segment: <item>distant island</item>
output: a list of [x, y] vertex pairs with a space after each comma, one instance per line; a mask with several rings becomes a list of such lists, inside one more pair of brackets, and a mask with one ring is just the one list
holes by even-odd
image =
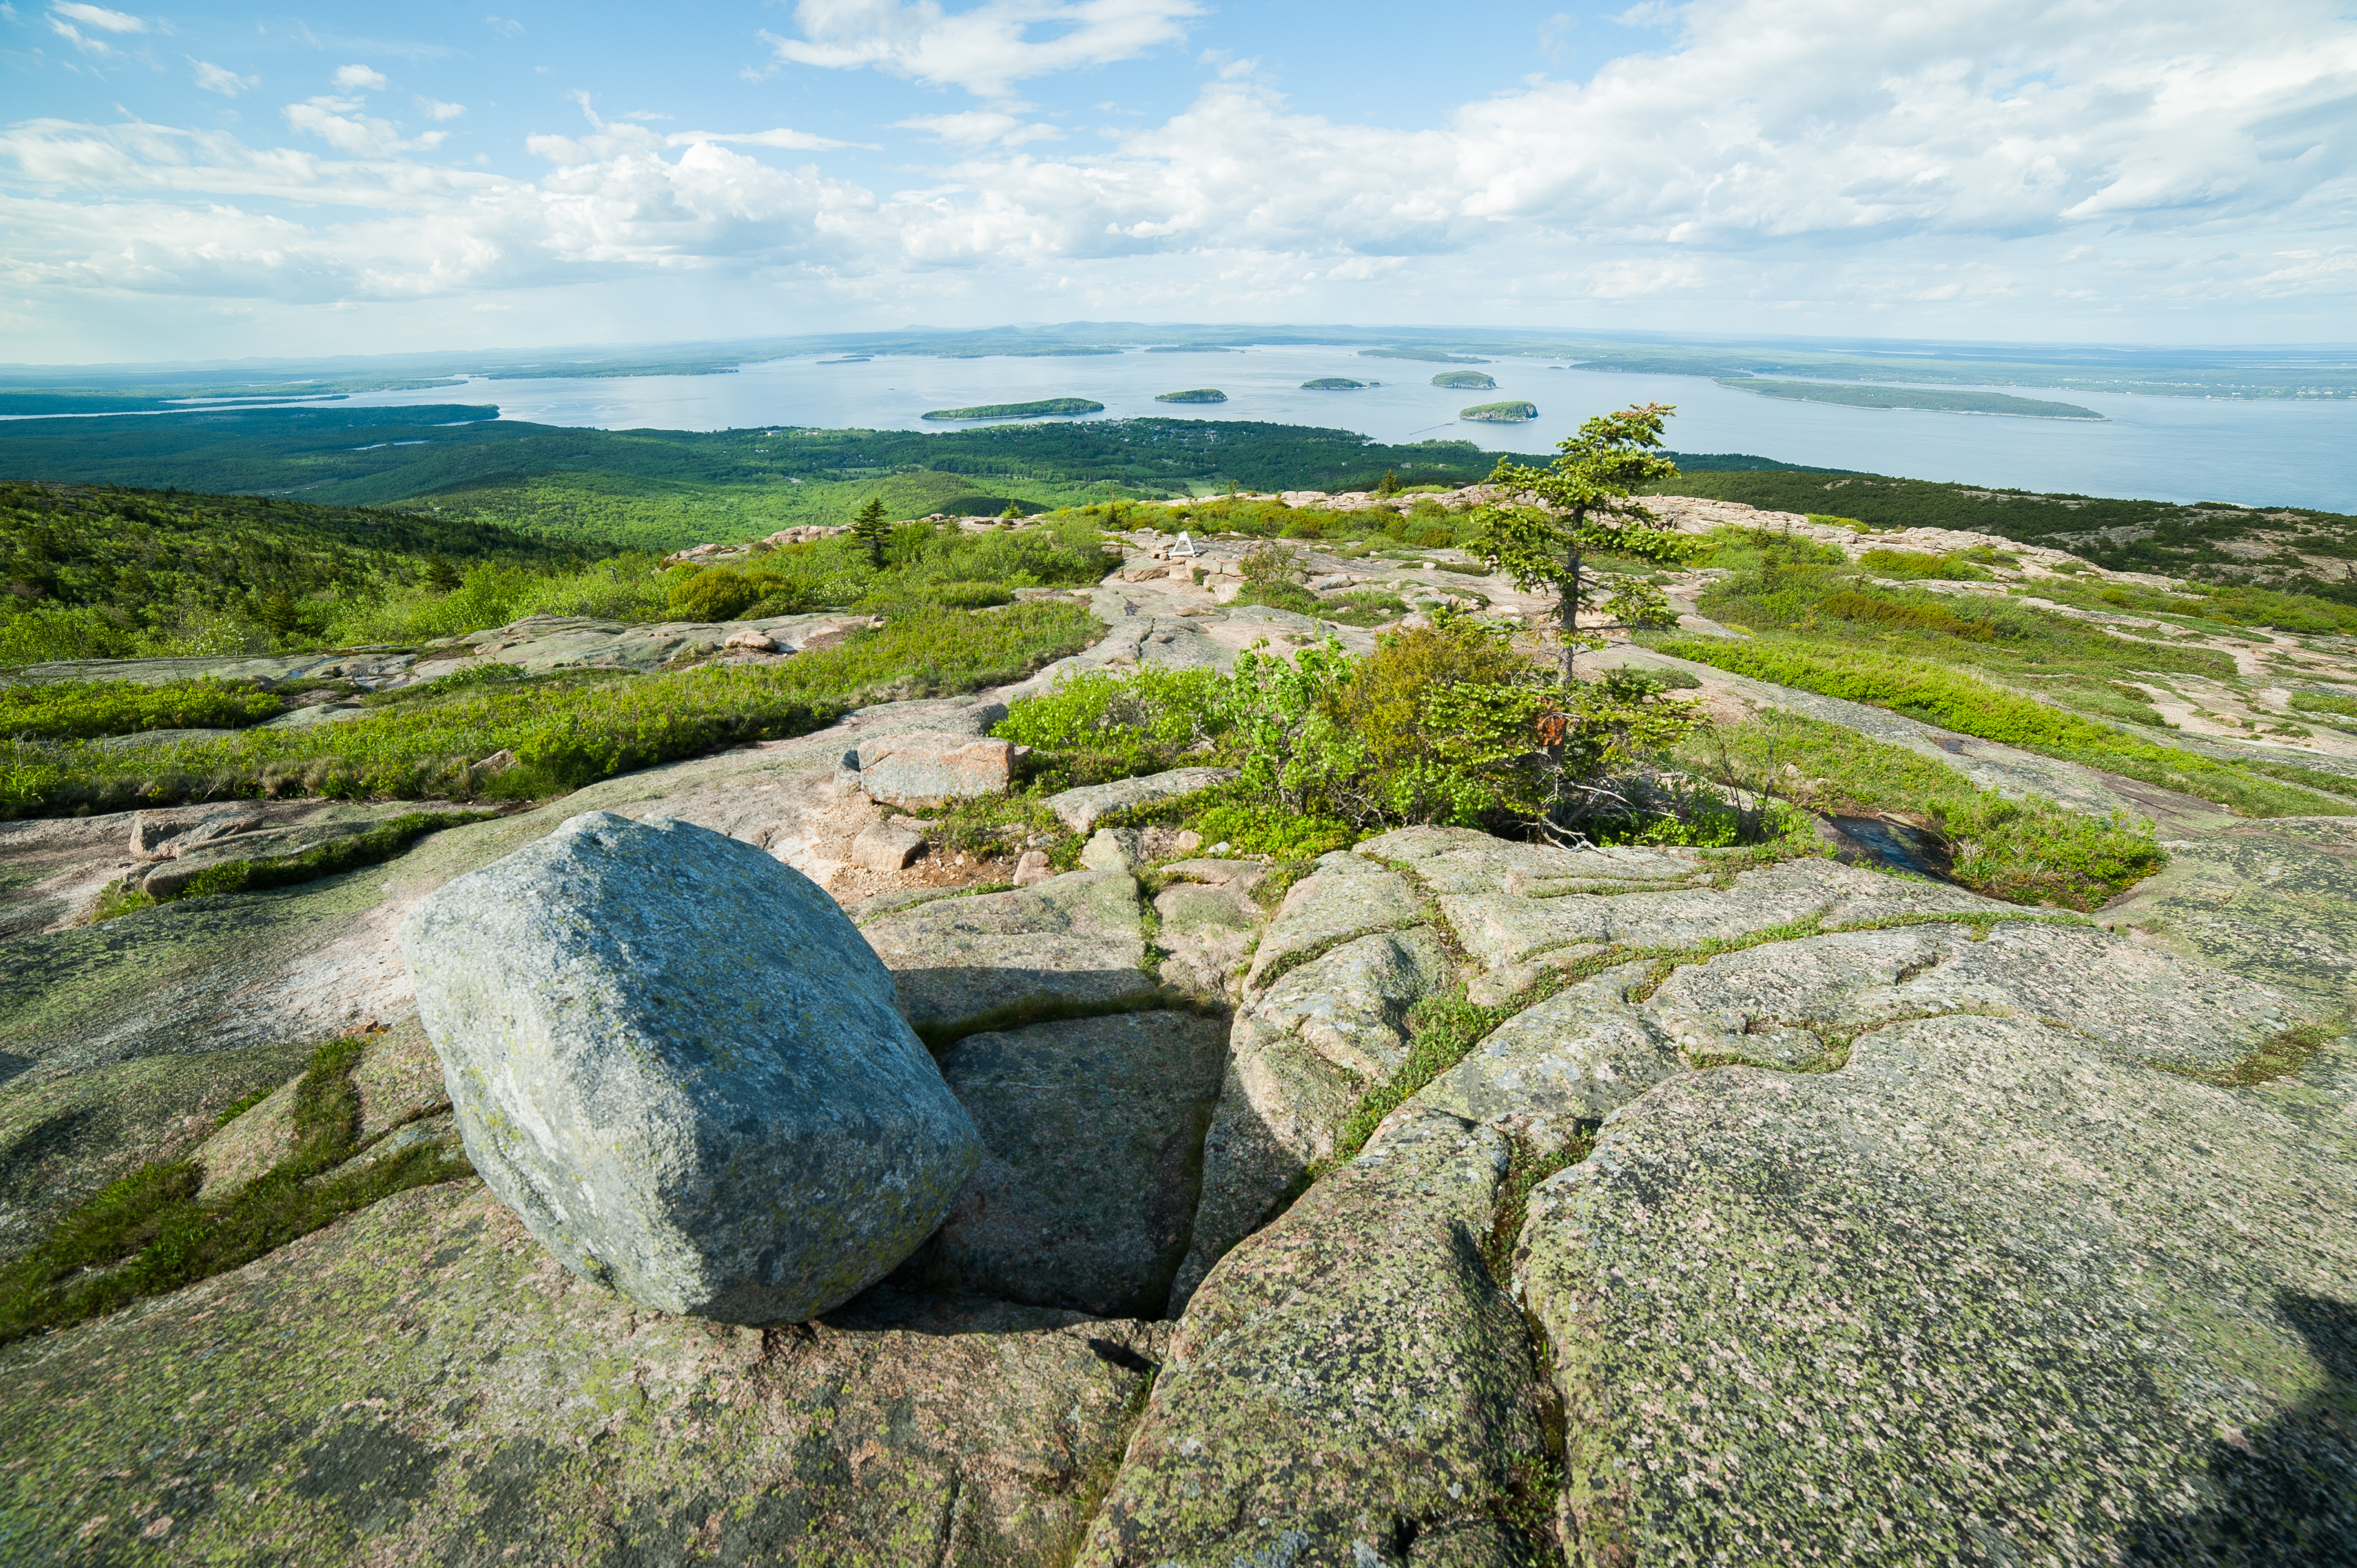
[[1209, 344], [1185, 344], [1147, 347], [1144, 351], [1147, 353], [1220, 353], [1242, 351], [1222, 346]]
[[1008, 420], [1086, 414], [1103, 411], [1103, 403], [1081, 398], [1055, 398], [1018, 403], [979, 405], [957, 409], [931, 411], [920, 416], [926, 421], [944, 421]]
[[1516, 423], [1535, 420], [1540, 413], [1534, 404], [1526, 401], [1506, 401], [1476, 405], [1460, 410], [1459, 418], [1467, 421], [1502, 423]]
[[1437, 349], [1372, 349], [1360, 350], [1361, 357], [1404, 360], [1458, 364], [1478, 364], [1491, 362], [1480, 357], [1456, 354]]
[[1340, 377], [1324, 377], [1311, 380], [1301, 383], [1301, 390], [1363, 390], [1369, 383]]
[[1225, 392], [1216, 389], [1203, 388], [1157, 394], [1156, 401], [1175, 403], [1220, 403], [1228, 401]]
[[1431, 382], [1434, 386], [1456, 390], [1494, 390], [1498, 384], [1492, 376], [1483, 372], [1469, 371], [1455, 371], [1435, 374]]
[[850, 355], [830, 360], [823, 360], [815, 362], [823, 365], [860, 363], [869, 362], [872, 356], [863, 355]]
[[1875, 409], [1905, 409], [2051, 419], [2104, 420], [2101, 413], [2077, 405], [1985, 392], [1953, 392], [1739, 377], [1714, 378], [1718, 385], [1763, 396]]

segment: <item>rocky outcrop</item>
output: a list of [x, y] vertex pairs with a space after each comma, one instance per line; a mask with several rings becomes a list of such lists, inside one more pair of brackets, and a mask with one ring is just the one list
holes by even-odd
[[1073, 832], [1088, 833], [1102, 816], [1144, 805], [1192, 794], [1234, 779], [1237, 770], [1226, 768], [1189, 768], [1066, 790], [1049, 798], [1046, 804]]
[[1191, 1234], [1199, 1197], [1201, 1141], [1219, 1091], [1227, 1031], [1219, 1018], [1158, 1011], [1044, 1024], [1006, 1033], [968, 1036], [944, 1054], [942, 1075], [978, 1126], [985, 1150], [980, 1169], [910, 1274], [929, 1286], [1114, 1316], [1158, 1316]]
[[863, 744], [855, 754], [861, 788], [877, 801], [906, 809], [933, 808], [951, 801], [1005, 792], [1013, 784], [1012, 746], [1006, 741], [966, 736], [903, 733]]
[[1079, 872], [1007, 892], [942, 899], [868, 919], [864, 934], [895, 975], [904, 1014], [920, 1036], [937, 1046], [985, 1029], [1060, 1016], [1117, 1012], [1149, 1005], [1159, 994], [1157, 979], [1143, 967], [1146, 952], [1136, 881], [1123, 872]]
[[402, 945], [476, 1171], [565, 1266], [651, 1308], [737, 1323], [800, 1322], [839, 1305], [896, 1268], [940, 1222], [980, 1155], [972, 1122], [895, 1009], [891, 978], [840, 909], [809, 881], [751, 847], [689, 824], [587, 812], [500, 863], [456, 880], [422, 902], [401, 928]]

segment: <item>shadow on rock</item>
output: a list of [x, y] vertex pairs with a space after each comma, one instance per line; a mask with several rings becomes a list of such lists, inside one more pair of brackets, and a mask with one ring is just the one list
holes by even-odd
[[2199, 1511], [2145, 1520], [2131, 1535], [2122, 1561], [2146, 1568], [2195, 1564], [2230, 1564], [2239, 1568], [2336, 1568], [2357, 1561], [2357, 1305], [2288, 1291], [2278, 1297], [2278, 1309], [2305, 1337], [2329, 1380], [2323, 1390], [2250, 1434], [2232, 1434], [2214, 1442], [2206, 1480], [2199, 1484], [2212, 1500]]

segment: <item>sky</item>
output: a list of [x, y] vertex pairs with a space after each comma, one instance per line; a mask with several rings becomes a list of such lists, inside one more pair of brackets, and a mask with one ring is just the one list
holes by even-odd
[[796, 333], [1084, 320], [1400, 325], [2173, 344], [2357, 343], [2357, 0], [1647, 0], [1591, 9], [1491, 0], [1473, 11], [1378, 0], [793, 0], [772, 4], [438, 4], [145, 10], [66, 0], [0, 2], [0, 363], [151, 361], [726, 338]]

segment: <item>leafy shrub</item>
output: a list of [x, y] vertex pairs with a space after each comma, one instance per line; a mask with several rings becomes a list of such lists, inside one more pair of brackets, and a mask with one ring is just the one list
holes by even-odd
[[1816, 612], [1842, 619], [1869, 623], [1912, 632], [1955, 637], [1978, 641], [1993, 641], [1999, 633], [1990, 621], [1958, 617], [1943, 604], [1899, 601], [1878, 595], [1851, 590], [1838, 590], [1815, 602]]
[[716, 622], [731, 620], [766, 596], [771, 580], [720, 567], [703, 570], [671, 588], [666, 604], [673, 616], [684, 620]]
[[1141, 669], [1121, 676], [1103, 671], [1077, 671], [1041, 694], [1017, 700], [994, 732], [997, 736], [1053, 755], [1074, 784], [1089, 784], [1178, 767], [1185, 754], [1216, 747], [1231, 729], [1226, 681], [1216, 671]]
[[1230, 603], [1240, 606], [1260, 606], [1311, 616], [1325, 613], [1325, 602], [1305, 588], [1292, 582], [1277, 581], [1248, 581]]
[[278, 697], [252, 688], [205, 680], [152, 685], [131, 682], [68, 682], [0, 689], [0, 735], [52, 739], [80, 739], [164, 729], [196, 728], [242, 728], [275, 715], [285, 706]]

